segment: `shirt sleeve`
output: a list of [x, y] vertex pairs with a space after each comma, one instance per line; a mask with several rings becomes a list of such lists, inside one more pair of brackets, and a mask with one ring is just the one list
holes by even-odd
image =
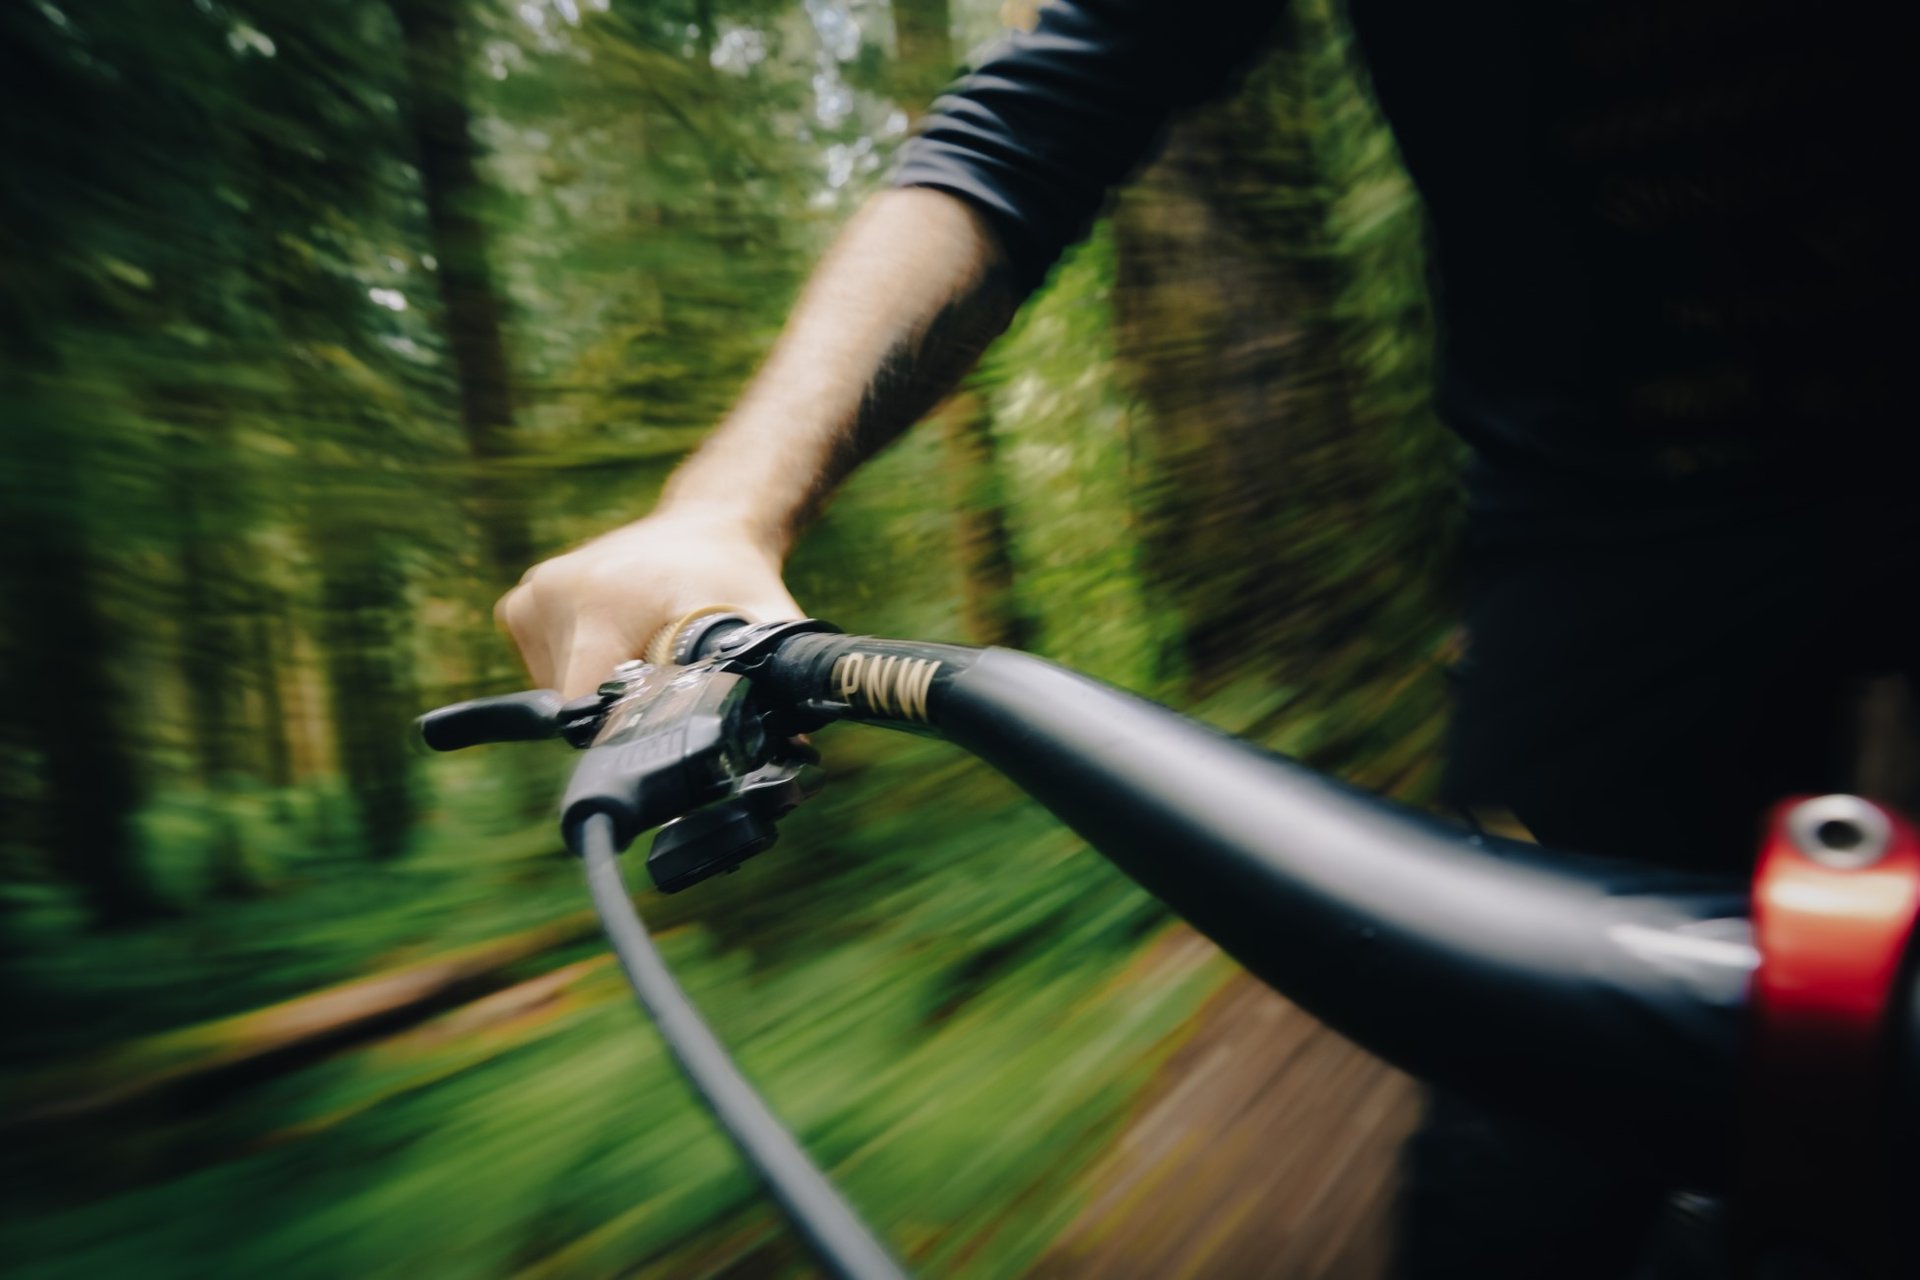
[[1109, 191], [1145, 162], [1174, 113], [1221, 94], [1262, 50], [1284, 0], [1053, 0], [1042, 8], [1034, 31], [1015, 33], [995, 47], [980, 65], [939, 98], [900, 154], [890, 184], [944, 190], [977, 206], [998, 233], [1023, 288], [1033, 289], [1065, 248], [1084, 236]]

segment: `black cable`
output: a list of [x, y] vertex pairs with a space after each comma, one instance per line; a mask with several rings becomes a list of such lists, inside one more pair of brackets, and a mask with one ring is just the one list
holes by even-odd
[[580, 828], [580, 851], [595, 908], [639, 1003], [650, 1016], [692, 1085], [817, 1257], [830, 1274], [850, 1280], [904, 1280], [904, 1273], [796, 1142], [749, 1083], [672, 976], [635, 911], [620, 869], [612, 819], [602, 813], [588, 818]]

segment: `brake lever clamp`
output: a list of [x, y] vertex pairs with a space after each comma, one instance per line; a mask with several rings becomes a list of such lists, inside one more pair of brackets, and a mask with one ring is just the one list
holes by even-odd
[[[665, 823], [656, 832], [646, 861], [649, 876], [660, 893], [677, 893], [714, 876], [736, 872], [745, 861], [771, 848], [778, 841], [778, 821], [819, 791], [823, 777], [818, 750], [791, 735], [816, 726], [796, 723], [790, 711], [760, 705], [753, 699], [771, 759], [758, 768], [735, 779], [731, 795]], [[797, 634], [839, 631], [830, 624], [809, 619], [736, 627], [720, 636], [707, 657], [692, 657], [723, 616], [683, 634], [671, 659], [713, 668], [749, 680], [763, 670], [766, 660], [786, 638]]]
[[[840, 628], [824, 620], [809, 618], [742, 626], [721, 635], [705, 659], [714, 663], [724, 670], [749, 677], [763, 676], [772, 657], [788, 639], [802, 634], [841, 634]], [[777, 740], [815, 731], [831, 721], [831, 717], [790, 705], [765, 707], [763, 718], [767, 732]]]
[[573, 733], [593, 736], [570, 781], [562, 805], [562, 827], [571, 845], [588, 816], [604, 814], [612, 819], [621, 848], [643, 832], [733, 793], [738, 780], [768, 762], [776, 753], [751, 702], [749, 681], [708, 661], [685, 667], [662, 667], [638, 662], [623, 664], [597, 694], [599, 709], [581, 699]]
[[752, 677], [786, 637], [804, 632], [835, 631], [828, 623], [802, 620], [735, 629], [712, 653], [685, 665], [658, 665], [640, 659], [621, 664], [595, 693], [569, 703], [555, 716], [563, 738], [586, 749], [562, 800], [562, 826], [570, 845], [588, 816], [604, 813], [613, 820], [618, 845], [623, 848], [645, 831], [686, 820], [666, 841], [655, 881], [680, 888], [735, 865], [773, 844], [773, 823], [818, 788], [801, 781], [801, 769], [819, 760], [811, 745], [790, 740], [807, 726], [758, 695]]
[[726, 669], [744, 674], [752, 674], [760, 669], [785, 641], [794, 635], [819, 633], [840, 634], [840, 627], [820, 619], [807, 618], [748, 625], [724, 634], [706, 657], [723, 665]]

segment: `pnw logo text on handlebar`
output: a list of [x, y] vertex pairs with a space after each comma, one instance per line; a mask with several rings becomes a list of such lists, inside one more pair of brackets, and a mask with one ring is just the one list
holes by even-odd
[[846, 654], [837, 659], [831, 671], [831, 685], [836, 695], [851, 707], [876, 715], [925, 723], [928, 719], [928, 693], [941, 664], [938, 660], [888, 655], [855, 653]]

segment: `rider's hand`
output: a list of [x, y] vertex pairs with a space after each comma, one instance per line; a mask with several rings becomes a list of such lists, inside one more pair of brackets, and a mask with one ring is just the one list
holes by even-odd
[[554, 688], [569, 698], [593, 691], [618, 663], [636, 657], [659, 629], [697, 608], [731, 604], [759, 622], [804, 617], [782, 582], [780, 559], [738, 519], [699, 509], [664, 509], [532, 568], [496, 607], [496, 618], [511, 635], [537, 685]]

